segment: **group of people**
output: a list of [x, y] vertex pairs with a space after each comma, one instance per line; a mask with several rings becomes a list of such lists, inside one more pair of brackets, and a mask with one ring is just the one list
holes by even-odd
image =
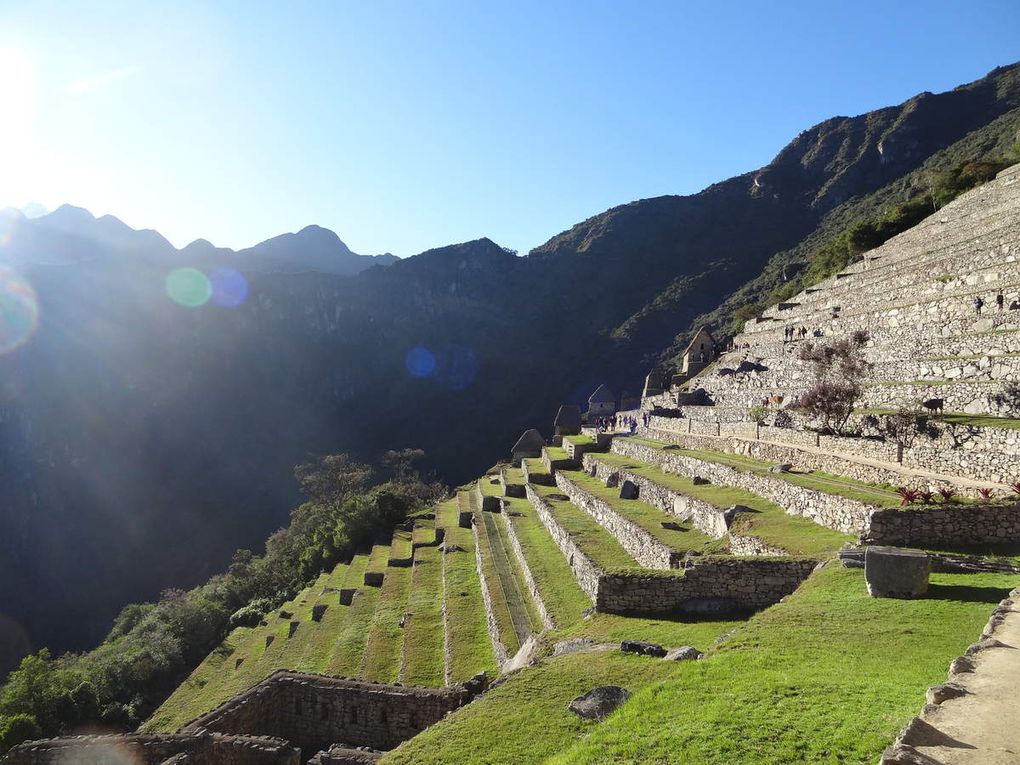
[[790, 342], [796, 339], [800, 339], [801, 340], [807, 337], [809, 333], [816, 337], [820, 337], [824, 335], [821, 329], [815, 329], [809, 332], [809, 331], [805, 326], [795, 327], [791, 325], [784, 328], [785, 341]]
[[[638, 423], [638, 419], [634, 416], [630, 415], [617, 415], [615, 414], [610, 417], [601, 417], [595, 422], [599, 433], [614, 432], [624, 432], [630, 434], [635, 434]], [[647, 412], [643, 412], [640, 417], [643, 426], [647, 428], [650, 422], [650, 414]]]
[[[976, 315], [980, 315], [985, 304], [984, 299], [980, 296], [974, 296], [973, 303]], [[998, 311], [1004, 310], [1005, 304], [1005, 298], [1003, 293], [1000, 289], [996, 294], [994, 298]], [[1009, 306], [1009, 310], [1020, 310], [1020, 299], [1014, 299]]]

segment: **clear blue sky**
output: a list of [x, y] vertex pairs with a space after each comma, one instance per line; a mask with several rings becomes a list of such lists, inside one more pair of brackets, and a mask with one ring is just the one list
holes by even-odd
[[212, 3], [0, 0], [0, 205], [41, 202], [51, 208], [65, 201], [161, 231], [180, 247], [198, 236], [235, 249], [314, 222], [334, 229], [356, 252], [407, 255], [435, 246], [484, 236], [523, 251], [606, 207], [643, 197], [696, 191], [713, 182], [761, 166], [798, 132], [830, 116], [862, 112], [901, 101], [920, 91], [946, 90], [1020, 58], [1020, 7], [1015, 0], [958, 2], [527, 2], [464, 1]]

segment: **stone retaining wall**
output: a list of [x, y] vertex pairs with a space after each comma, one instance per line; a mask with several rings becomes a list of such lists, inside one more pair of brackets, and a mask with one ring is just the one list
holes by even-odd
[[1020, 541], [1020, 503], [1011, 505], [985, 506], [965, 505], [935, 506], [916, 508], [892, 508], [876, 511], [872, 516], [870, 528], [862, 538], [863, 542], [869, 544], [921, 547], [937, 547], [983, 544], [997, 544]]
[[772, 501], [791, 514], [806, 517], [821, 525], [843, 532], [859, 534], [866, 530], [873, 508], [858, 501], [837, 495], [828, 494], [789, 483], [781, 479], [750, 471], [743, 471], [721, 464], [708, 462], [666, 450], [655, 449], [631, 441], [615, 440], [612, 448], [614, 452], [657, 466], [666, 471], [689, 477], [700, 476], [718, 484], [739, 487]]
[[604, 574], [601, 568], [588, 558], [573, 541], [568, 532], [558, 524], [549, 506], [529, 483], [526, 487], [527, 498], [536, 511], [537, 515], [567, 560], [581, 589], [595, 602], [598, 596], [599, 580]]
[[469, 702], [484, 689], [484, 681], [480, 680], [446, 689], [437, 689], [360, 681], [279, 670], [248, 691], [237, 695], [182, 728], [181, 733], [215, 732], [269, 735], [287, 740], [309, 755], [341, 742], [349, 746], [365, 746], [380, 750], [391, 749], [442, 719], [447, 713]]
[[7, 765], [107, 765], [112, 762], [136, 765], [157, 765], [170, 761], [178, 765], [297, 765], [302, 762], [299, 750], [286, 741], [276, 738], [257, 736], [239, 736], [204, 732], [195, 734], [134, 734], [79, 736], [49, 739], [26, 742], [12, 748], [2, 760]]
[[532, 598], [545, 629], [555, 629], [556, 625], [545, 604], [536, 580], [531, 571], [517, 535], [512, 512], [508, 511], [500, 514], [505, 525], [510, 545], [516, 557]]
[[494, 653], [497, 665], [501, 670], [507, 664], [511, 657], [507, 649], [503, 644], [499, 636], [499, 629], [483, 569], [480, 546], [479, 532], [476, 523], [472, 523], [472, 533], [474, 538], [476, 567], [476, 573], [478, 577], [486, 616], [487, 629]]
[[773, 604], [794, 591], [811, 573], [817, 565], [815, 560], [771, 558], [726, 558], [712, 556], [698, 559], [693, 566], [676, 575], [662, 575], [634, 573], [609, 574], [601, 577], [596, 605], [597, 610], [615, 613], [722, 613], [757, 610]]
[[665, 569], [678, 568], [683, 556], [681, 552], [670, 547], [653, 536], [647, 531], [618, 513], [606, 502], [590, 494], [572, 481], [561, 472], [556, 472], [555, 477], [557, 485], [573, 504], [593, 517], [597, 523], [609, 531], [638, 564], [653, 569]]
[[722, 511], [707, 502], [670, 490], [645, 477], [624, 468], [620, 468], [601, 461], [591, 455], [585, 455], [583, 465], [586, 472], [608, 484], [628, 480], [638, 486], [641, 500], [677, 517], [689, 522], [697, 529], [717, 539], [721, 538], [729, 532]]

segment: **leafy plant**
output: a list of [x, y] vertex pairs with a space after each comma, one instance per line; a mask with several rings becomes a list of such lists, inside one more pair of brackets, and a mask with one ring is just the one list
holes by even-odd
[[956, 490], [951, 487], [941, 487], [938, 491], [942, 498], [943, 502], [950, 502], [954, 498], [956, 494]]
[[1020, 495], [1020, 481], [1016, 481], [1010, 485], [1011, 490], [1017, 495]]
[[900, 487], [895, 490], [901, 499], [901, 506], [904, 506], [912, 504], [917, 501], [918, 497], [920, 496], [920, 492], [916, 489], [905, 487]]
[[748, 413], [749, 418], [753, 422], [760, 424], [764, 422], [768, 414], [768, 407], [758, 404], [750, 407]]
[[918, 496], [924, 504], [931, 504], [933, 500], [934, 495], [932, 491], [927, 490], [923, 490], [918, 492]]
[[980, 498], [986, 500], [991, 498], [993, 494], [993, 488], [977, 488], [976, 491]]

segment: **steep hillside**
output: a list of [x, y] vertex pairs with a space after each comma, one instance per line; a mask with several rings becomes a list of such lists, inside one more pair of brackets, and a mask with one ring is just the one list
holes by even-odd
[[[26, 629], [31, 644], [83, 648], [99, 638], [124, 602], [152, 597], [165, 586], [191, 586], [225, 565], [237, 547], [257, 547], [297, 500], [290, 471], [310, 453], [345, 451], [368, 457], [401, 445], [425, 448], [431, 467], [454, 485], [481, 473], [525, 426], [546, 422], [559, 403], [582, 403], [599, 382], [635, 393], [649, 365], [697, 315], [712, 312], [731, 294], [762, 294], [784, 262], [808, 262], [813, 242], [839, 226], [870, 194], [890, 194], [925, 162], [957, 161], [956, 154], [938, 152], [970, 143], [975, 153], [1003, 151], [1020, 95], [1020, 67], [1012, 66], [949, 93], [922, 96], [866, 115], [829, 120], [800, 135], [767, 166], [686, 197], [665, 197], [626, 204], [578, 224], [521, 259], [486, 239], [427, 252], [353, 277], [303, 270], [294, 259], [307, 253], [313, 268], [349, 250], [330, 233], [316, 227], [269, 241], [259, 252], [229, 253], [199, 243], [177, 253], [153, 232], [133, 232], [122, 224], [65, 208], [34, 222], [15, 221], [3, 251], [34, 288], [40, 303], [39, 327], [29, 344], [4, 357], [0, 445], [13, 478], [0, 487], [0, 578], [11, 616]], [[244, 295], [193, 307], [172, 302], [165, 289], [169, 270], [180, 265], [212, 271], [223, 264], [244, 272]], [[59, 594], [43, 605], [42, 591]]]

